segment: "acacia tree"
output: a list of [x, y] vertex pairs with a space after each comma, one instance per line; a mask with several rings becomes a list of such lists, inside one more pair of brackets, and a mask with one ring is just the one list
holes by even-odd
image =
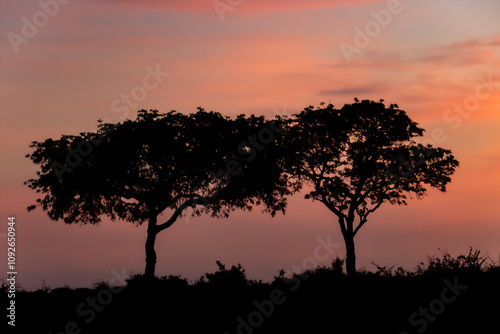
[[387, 109], [382, 101], [378, 102], [366, 100], [360, 102], [355, 98], [355, 103], [344, 105], [341, 109], [337, 109], [331, 104], [305, 108], [287, 127], [284, 139], [288, 148], [288, 173], [294, 177], [296, 188], [305, 187], [310, 190], [306, 193], [305, 197], [322, 203], [336, 215], [346, 247], [346, 269], [348, 276], [353, 277], [356, 272], [356, 262], [354, 238], [367, 221], [369, 215], [378, 209], [383, 203], [398, 204], [406, 204], [407, 194], [415, 194], [418, 199], [424, 196], [429, 186], [444, 192], [456, 168], [459, 164], [449, 150], [415, 143], [414, 138], [423, 136], [424, 130], [396, 105], [391, 104]]
[[[227, 217], [231, 211], [238, 209], [251, 210], [254, 205], [264, 204], [264, 211], [273, 215], [279, 211], [285, 212], [287, 189], [285, 177], [275, 160], [281, 152], [273, 139], [275, 133], [280, 131], [280, 120], [269, 121], [261, 117], [241, 115], [233, 119], [199, 108], [198, 112], [186, 115], [174, 111], [161, 115], [155, 110], [140, 110], [136, 119], [116, 124], [100, 124], [97, 132], [69, 136], [32, 143], [33, 153], [27, 155], [35, 164], [40, 165], [37, 177], [26, 182], [29, 187], [44, 195], [28, 211], [40, 206], [52, 220], [62, 220], [68, 224], [98, 224], [105, 215], [114, 220], [118, 219], [141, 225], [147, 221], [146, 256], [145, 276], [154, 277], [157, 256], [154, 247], [157, 234], [171, 226], [190, 207], [192, 215], [209, 214], [214, 217]], [[159, 221], [163, 215], [168, 215], [164, 222]]]

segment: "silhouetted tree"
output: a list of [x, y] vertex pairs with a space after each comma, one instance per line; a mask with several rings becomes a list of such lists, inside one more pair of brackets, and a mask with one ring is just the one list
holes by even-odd
[[[155, 272], [156, 254], [154, 247], [157, 234], [171, 226], [189, 208], [193, 208], [192, 215], [209, 214], [214, 217], [226, 217], [235, 209], [252, 209], [253, 205], [264, 204], [265, 210], [273, 215], [278, 211], [284, 212], [288, 191], [285, 178], [275, 159], [281, 152], [273, 139], [275, 134], [280, 131], [279, 120], [269, 121], [261, 117], [241, 115], [233, 119], [199, 108], [198, 112], [186, 115], [173, 111], [162, 115], [155, 111], [140, 110], [136, 119], [116, 124], [100, 124], [96, 132], [71, 136], [65, 135], [56, 140], [51, 139], [32, 143], [33, 153], [26, 155], [40, 166], [37, 177], [26, 182], [29, 187], [44, 195], [36, 201], [53, 221], [61, 219], [66, 223], [98, 224], [103, 216], [140, 224], [148, 222], [146, 248], [146, 276], [153, 277]], [[165, 222], [159, 222], [161, 214], [169, 214]], [[27, 209], [35, 209], [35, 204]]]
[[451, 176], [459, 164], [449, 150], [416, 143], [413, 138], [423, 136], [424, 130], [413, 121], [396, 105], [390, 105], [387, 109], [383, 103], [365, 100], [361, 102], [355, 98], [356, 103], [344, 105], [342, 109], [337, 109], [331, 104], [305, 108], [287, 127], [285, 141], [289, 150], [289, 173], [295, 177], [296, 187], [306, 186], [308, 191], [305, 197], [320, 201], [337, 216], [346, 247], [346, 269], [348, 276], [354, 276], [356, 272], [355, 265], [356, 260], [354, 238], [362, 226], [367, 222], [368, 216], [386, 202], [393, 204], [406, 204], [406, 194], [413, 193], [418, 199], [426, 195], [427, 185], [444, 192]]

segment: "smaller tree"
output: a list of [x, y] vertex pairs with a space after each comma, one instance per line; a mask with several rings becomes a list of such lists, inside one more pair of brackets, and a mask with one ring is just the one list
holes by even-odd
[[288, 126], [284, 137], [288, 148], [288, 173], [294, 177], [296, 188], [305, 187], [308, 191], [304, 197], [319, 201], [336, 215], [346, 245], [346, 269], [348, 276], [354, 277], [356, 260], [354, 238], [367, 221], [369, 215], [377, 210], [383, 203], [398, 204], [406, 204], [407, 194], [412, 194], [421, 199], [426, 193], [428, 185], [444, 192], [458, 163], [449, 150], [416, 143], [413, 138], [423, 136], [424, 130], [413, 121], [397, 105], [391, 104], [387, 109], [382, 100], [378, 102], [366, 100], [361, 102], [357, 101], [352, 104], [346, 104], [342, 109], [337, 109], [331, 104], [305, 108]]
[[[198, 112], [186, 115], [173, 111], [162, 115], [155, 111], [140, 110], [136, 119], [114, 124], [101, 124], [97, 133], [84, 133], [74, 136], [62, 136], [59, 140], [48, 139], [42, 142], [32, 142], [33, 153], [27, 156], [41, 167], [36, 178], [25, 182], [29, 187], [45, 195], [36, 201], [52, 220], [62, 219], [66, 224], [98, 224], [104, 215], [114, 220], [119, 219], [140, 225], [147, 221], [146, 258], [145, 274], [149, 277], [154, 277], [157, 256], [154, 247], [157, 234], [171, 226], [188, 208], [192, 208], [192, 215], [209, 214], [214, 217], [228, 217], [229, 213], [237, 209], [251, 210], [254, 205], [264, 204], [264, 211], [274, 214], [285, 210], [288, 191], [285, 178], [275, 160], [281, 152], [273, 140], [274, 131], [279, 131], [279, 119], [273, 123], [261, 117], [241, 115], [233, 119], [199, 108]], [[98, 140], [97, 144], [90, 151], [83, 148], [92, 140]], [[82, 153], [78, 164], [70, 158], [78, 152]], [[162, 215], [169, 215], [165, 222], [158, 222]], [[66, 165], [72, 162], [71, 168]]]

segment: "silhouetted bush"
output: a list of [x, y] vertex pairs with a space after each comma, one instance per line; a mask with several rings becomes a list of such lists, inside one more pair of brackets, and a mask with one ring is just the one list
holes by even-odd
[[207, 273], [200, 277], [200, 278], [195, 284], [200, 286], [201, 285], [221, 286], [232, 287], [243, 287], [249, 285], [250, 282], [247, 279], [245, 271], [239, 263], [237, 266], [232, 265], [230, 269], [226, 269], [225, 265], [220, 262], [221, 261], [216, 261], [219, 270], [214, 273]]
[[[63, 333], [68, 322], [74, 321], [82, 333], [145, 333], [157, 331], [195, 333], [313, 333], [327, 331], [338, 333], [402, 333], [417, 333], [420, 328], [412, 325], [408, 319], [416, 312], [442, 298], [444, 289], [455, 283], [466, 287], [453, 302], [445, 304], [445, 310], [428, 323], [424, 333], [487, 333], [490, 326], [495, 326], [500, 308], [500, 265], [481, 255], [479, 251], [470, 249], [468, 254], [453, 257], [445, 251], [440, 257], [428, 257], [426, 264], [420, 263], [413, 272], [402, 268], [376, 266], [374, 271], [360, 270], [354, 280], [345, 276], [343, 259], [336, 258], [330, 266], [323, 266], [293, 274], [281, 270], [271, 283], [248, 280], [245, 270], [240, 264], [227, 267], [217, 260], [218, 271], [205, 274], [193, 283], [179, 276], [165, 276], [152, 279], [134, 274], [123, 287], [113, 287], [104, 282], [97, 282], [91, 290], [86, 288], [72, 289], [66, 287], [50, 289], [44, 286], [36, 291], [19, 291], [16, 300], [19, 315], [16, 328], [21, 332], [52, 333]], [[5, 303], [7, 298], [5, 285], [1, 284], [0, 299]], [[104, 304], [99, 304], [99, 298], [113, 296]], [[89, 306], [89, 300], [96, 302], [98, 307]], [[107, 291], [116, 288], [112, 294]], [[445, 296], [451, 297], [449, 290]]]
[[485, 270], [484, 265], [488, 258], [481, 256], [479, 250], [473, 250], [470, 247], [468, 255], [460, 255], [454, 259], [447, 251], [443, 252], [441, 258], [436, 256], [428, 257], [427, 264], [421, 263], [417, 266], [416, 273], [418, 275], [422, 275], [440, 273], [459, 270], [462, 271], [467, 271], [480, 272]]

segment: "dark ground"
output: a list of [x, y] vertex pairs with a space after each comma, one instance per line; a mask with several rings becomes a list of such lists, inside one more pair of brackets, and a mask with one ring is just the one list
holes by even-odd
[[[247, 281], [243, 267], [233, 266], [228, 269], [219, 263], [219, 271], [204, 276], [194, 283], [176, 276], [163, 277], [150, 281], [141, 276], [132, 277], [124, 287], [113, 288], [104, 283], [96, 284], [93, 289], [48, 288], [32, 292], [18, 291], [16, 298], [16, 332], [8, 327], [7, 332], [22, 333], [227, 333], [370, 333], [500, 333], [500, 266], [491, 262], [487, 264], [477, 251], [454, 259], [445, 253], [442, 258], [430, 258], [411, 272], [381, 268], [376, 272], [360, 272], [354, 280], [348, 280], [342, 271], [342, 260], [334, 261], [331, 267], [323, 267], [287, 278], [282, 275], [270, 283]], [[8, 305], [5, 283], [0, 294], [2, 305]], [[1, 326], [6, 326], [5, 318]]]

